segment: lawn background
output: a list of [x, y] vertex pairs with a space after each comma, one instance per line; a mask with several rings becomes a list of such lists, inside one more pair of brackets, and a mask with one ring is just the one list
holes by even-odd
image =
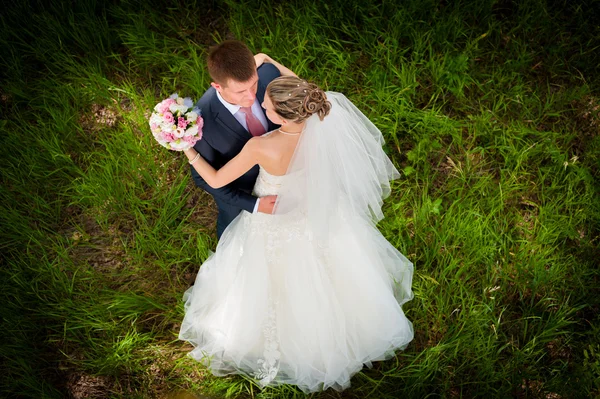
[[230, 37], [245, 41], [253, 51], [266, 53], [327, 90], [344, 92], [385, 134], [387, 152], [402, 173], [385, 205], [386, 218], [378, 225], [386, 238], [415, 264], [414, 299], [404, 307], [415, 328], [415, 340], [395, 358], [355, 375], [350, 390], [315, 394], [312, 398], [484, 397], [579, 398], [600, 397], [600, 171], [600, 1], [416, 1], [169, 1], [39, 1], [13, 2], [0, 13], [0, 155], [2, 160], [0, 193], [1, 259], [0, 393], [5, 397], [56, 398], [162, 398], [186, 392], [213, 397], [298, 398], [305, 396], [292, 385], [262, 391], [243, 377], [216, 378], [185, 356], [190, 347], [176, 339], [183, 312], [181, 297], [215, 245], [215, 207], [211, 197], [193, 186], [185, 159], [156, 145], [146, 123], [151, 107], [173, 92], [198, 99], [210, 83], [204, 62], [208, 46]]

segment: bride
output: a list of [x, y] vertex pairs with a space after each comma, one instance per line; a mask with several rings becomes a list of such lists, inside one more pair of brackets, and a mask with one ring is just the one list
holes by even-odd
[[339, 390], [347, 388], [353, 375], [372, 362], [389, 358], [413, 339], [412, 325], [400, 306], [411, 299], [412, 264], [383, 237], [374, 224], [383, 217], [381, 203], [390, 191], [388, 182], [399, 174], [381, 148], [384, 141], [380, 132], [343, 94], [323, 91], [315, 85], [293, 76], [283, 76], [269, 83], [263, 105], [270, 120], [282, 127], [259, 137], [252, 138], [237, 156], [219, 170], [215, 170], [192, 148], [185, 152], [191, 164], [210, 186], [217, 188], [228, 184], [257, 164], [261, 167], [254, 191], [255, 196], [278, 195], [274, 214], [242, 212], [223, 233], [216, 250], [201, 267], [194, 285], [184, 294], [185, 314], [179, 337], [196, 347], [189, 355], [208, 366], [215, 376], [238, 373], [250, 376], [260, 385], [294, 384], [307, 393], [332, 388]]

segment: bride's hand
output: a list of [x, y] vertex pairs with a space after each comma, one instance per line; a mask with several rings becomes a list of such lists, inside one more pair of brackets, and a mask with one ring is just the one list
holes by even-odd
[[257, 53], [254, 57], [257, 69], [261, 65], [265, 63], [270, 63], [274, 65], [279, 71], [282, 76], [298, 76], [294, 72], [289, 69], [281, 64], [277, 62], [267, 55], [263, 53]]
[[257, 68], [266, 62], [269, 62], [270, 57], [263, 53], [259, 53], [255, 55], [254, 56], [254, 57], [256, 65]]

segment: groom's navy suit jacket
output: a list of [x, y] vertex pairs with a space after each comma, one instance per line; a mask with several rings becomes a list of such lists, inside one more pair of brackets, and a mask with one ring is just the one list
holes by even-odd
[[[218, 170], [239, 153], [247, 142], [252, 136], [235, 118], [218, 99], [215, 88], [210, 87], [196, 104], [200, 110], [204, 121], [202, 138], [194, 147], [208, 163]], [[213, 196], [218, 207], [217, 234], [219, 238], [225, 229], [242, 210], [252, 213], [257, 199], [251, 193], [260, 169], [256, 166], [239, 178], [224, 187], [216, 189], [209, 186], [193, 167], [191, 167], [192, 176], [196, 185], [202, 188]], [[256, 96], [262, 105], [267, 85], [280, 74], [276, 67], [266, 62], [257, 69], [259, 78]], [[280, 127], [271, 122], [265, 115], [268, 122], [267, 132]]]

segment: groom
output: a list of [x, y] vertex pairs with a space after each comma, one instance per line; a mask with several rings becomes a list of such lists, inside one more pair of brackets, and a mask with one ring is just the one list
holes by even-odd
[[[280, 75], [279, 70], [273, 64], [264, 63], [257, 69], [253, 54], [244, 43], [234, 40], [228, 40], [210, 49], [207, 61], [208, 71], [212, 79], [211, 86], [196, 104], [201, 111], [204, 122], [202, 139], [193, 146], [197, 152], [217, 170], [237, 155], [249, 139], [280, 127], [269, 121], [261, 105], [264, 99], [266, 87], [271, 81]], [[217, 189], [211, 188], [191, 166], [191, 171], [195, 184], [212, 195], [218, 207], [217, 235], [219, 239], [226, 228], [242, 210], [252, 213], [257, 212], [272, 213], [276, 197], [272, 196], [257, 198], [251, 194], [260, 168], [256, 166], [227, 186]]]

